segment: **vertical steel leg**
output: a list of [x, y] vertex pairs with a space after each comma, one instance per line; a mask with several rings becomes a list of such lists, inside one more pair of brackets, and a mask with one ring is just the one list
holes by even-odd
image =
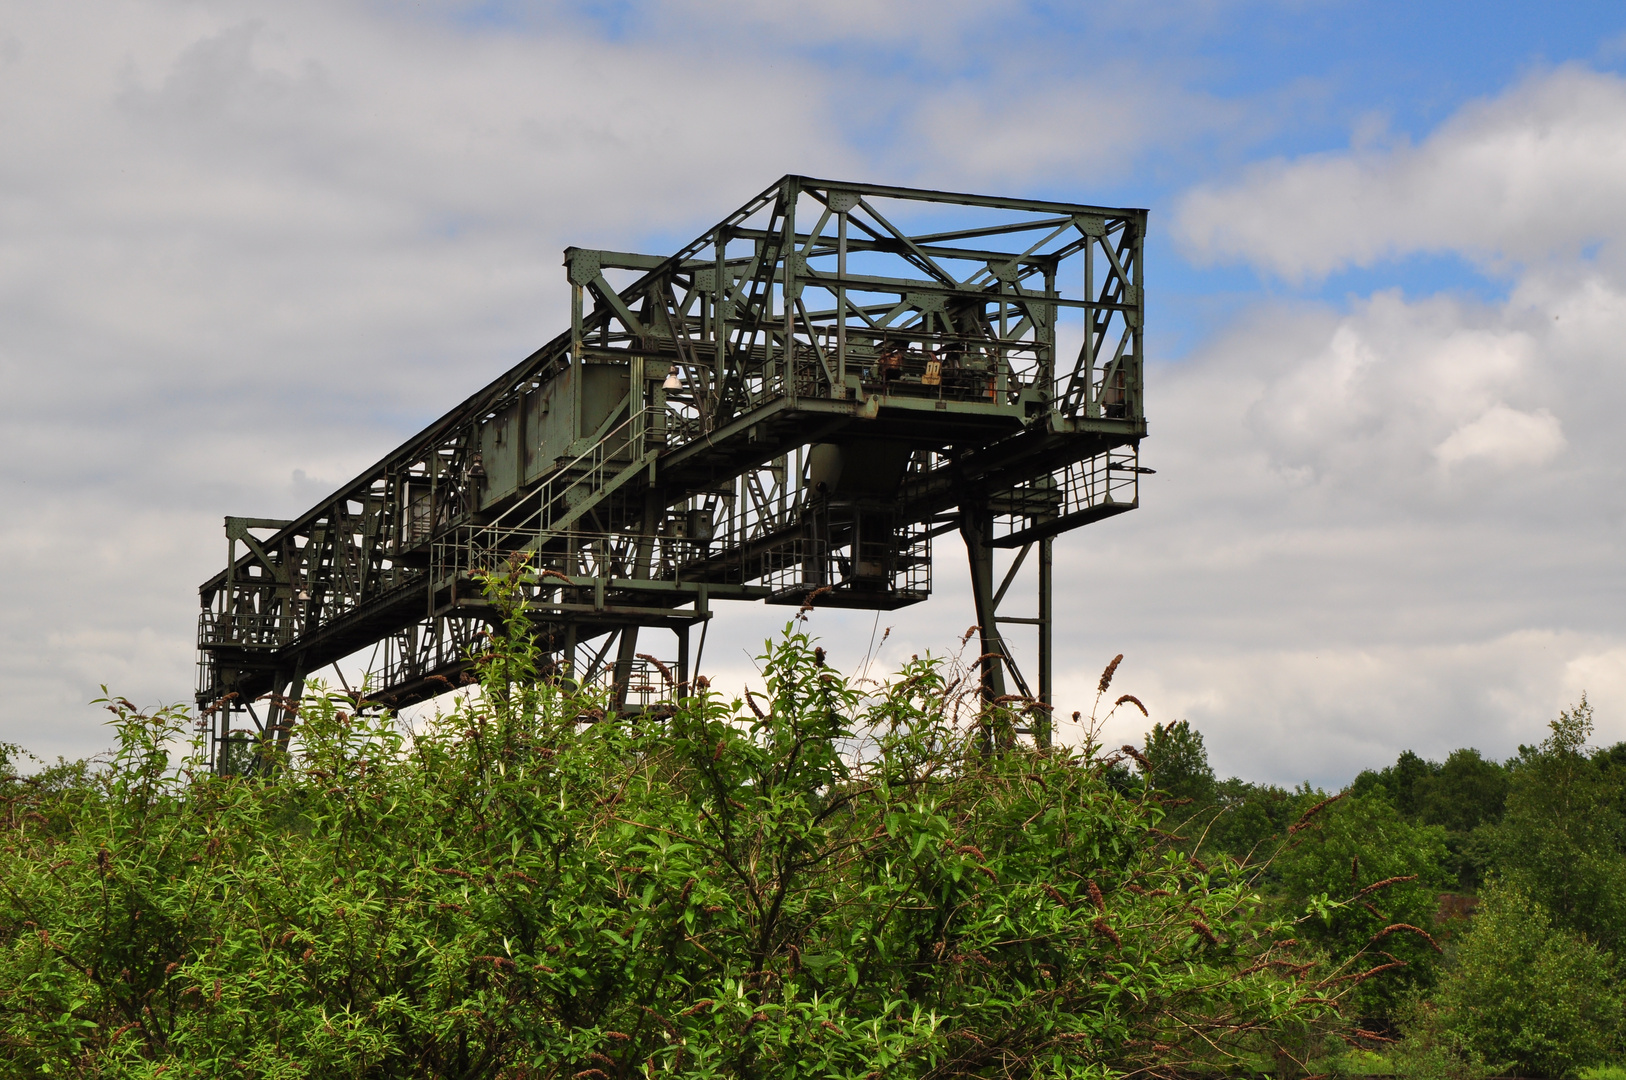
[[674, 689], [677, 700], [690, 695], [690, 625], [685, 624], [675, 629], [678, 650], [677, 663], [677, 685]]
[[1038, 590], [1038, 684], [1040, 708], [1036, 710], [1033, 731], [1036, 744], [1042, 748], [1050, 747], [1052, 738], [1053, 684], [1053, 538], [1047, 537], [1039, 541]]
[[[979, 630], [982, 697], [985, 709], [1005, 694], [1003, 663], [1005, 652], [997, 622], [993, 590], [993, 550], [986, 542], [992, 530], [992, 515], [983, 507], [966, 506], [962, 510], [960, 520], [961, 533], [967, 548], [976, 614]], [[992, 751], [991, 735], [985, 733], [985, 750]]]
[[268, 710], [268, 721], [271, 725], [266, 732], [269, 737], [274, 730], [277, 748], [281, 753], [287, 750], [297, 717], [306, 679], [306, 657], [302, 654], [296, 657], [287, 685], [287, 689], [280, 702], [272, 701], [272, 708]]
[[625, 710], [631, 679], [632, 666], [636, 657], [639, 629], [638, 625], [630, 624], [621, 628], [619, 644], [613, 675], [613, 698], [617, 713]]
[[[632, 575], [634, 579], [646, 579], [652, 577], [655, 536], [660, 524], [659, 519], [662, 508], [658, 492], [652, 489], [645, 496], [640, 536], [637, 544]], [[636, 657], [639, 627], [634, 624], [623, 627], [614, 674], [614, 702], [618, 713], [625, 710], [633, 663]]]
[[231, 733], [231, 719], [235, 702], [221, 701], [217, 703], [214, 728], [214, 744], [213, 748], [214, 770], [217, 775], [225, 775], [229, 765], [228, 750]]

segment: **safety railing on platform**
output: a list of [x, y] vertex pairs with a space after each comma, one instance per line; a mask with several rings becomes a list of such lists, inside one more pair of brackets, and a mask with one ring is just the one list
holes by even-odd
[[204, 611], [200, 613], [198, 640], [201, 646], [233, 646], [245, 648], [276, 648], [293, 636], [293, 628], [282, 614]]
[[822, 536], [790, 536], [767, 547], [761, 557], [761, 580], [778, 597], [793, 598], [826, 588], [835, 593], [859, 595], [885, 593], [905, 603], [926, 598], [931, 590], [931, 536], [923, 522], [866, 535], [860, 528], [856, 540], [837, 544]]
[[1009, 536], [1090, 511], [1102, 516], [1138, 505], [1139, 476], [1145, 471], [1138, 464], [1138, 451], [1133, 447], [1123, 447], [1087, 458], [998, 494], [990, 500], [994, 514], [994, 538]]
[[1137, 449], [1126, 447], [1076, 462], [1057, 472], [1054, 477], [1061, 496], [1060, 512], [1063, 517], [1104, 504], [1136, 504], [1138, 500], [1139, 469]]
[[[490, 527], [465, 527], [448, 533], [431, 546], [432, 579], [442, 588], [456, 579], [486, 574], [504, 574], [518, 567], [548, 590], [564, 587], [592, 588], [596, 580], [647, 578], [682, 582], [687, 568], [704, 561], [715, 544], [711, 541], [664, 533], [646, 537], [632, 532], [617, 533], [568, 529], [556, 532], [536, 529], [501, 529]], [[709, 566], [704, 581], [722, 581], [715, 566]], [[742, 584], [744, 579], [736, 574], [726, 580]]]
[[820, 538], [805, 536], [795, 536], [786, 538], [767, 547], [762, 554], [762, 581], [777, 595], [784, 595], [831, 585], [827, 542]]
[[535, 493], [484, 527], [501, 531], [533, 530], [540, 533], [566, 527], [579, 507], [585, 512], [617, 477], [644, 461], [649, 450], [665, 445], [665, 411], [645, 408], [635, 412], [586, 451], [554, 472]]

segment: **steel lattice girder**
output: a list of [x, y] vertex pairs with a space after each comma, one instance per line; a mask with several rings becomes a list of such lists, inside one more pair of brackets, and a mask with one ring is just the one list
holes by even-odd
[[[1024, 545], [1137, 505], [1142, 405], [1144, 211], [785, 177], [674, 255], [662, 257], [571, 248], [564, 255], [573, 298], [571, 327], [293, 522], [228, 518], [229, 566], [201, 587], [199, 703], [247, 702], [360, 650], [383, 648], [382, 693], [399, 702], [432, 696], [465, 661], [469, 620], [488, 616], [472, 576], [522, 551], [541, 575], [530, 596], [537, 618], [573, 644], [627, 625], [680, 625], [708, 617], [713, 599], [799, 600], [817, 590], [822, 602], [882, 608], [918, 601], [930, 590], [930, 537], [952, 527], [968, 506], [989, 518], [988, 546]], [[1069, 317], [1082, 323], [1077, 354], [1057, 356], [1057, 324]]]

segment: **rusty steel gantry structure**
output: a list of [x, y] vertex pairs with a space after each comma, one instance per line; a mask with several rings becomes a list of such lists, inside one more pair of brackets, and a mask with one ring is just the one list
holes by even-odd
[[[1034, 737], [1048, 741], [1052, 670], [1051, 538], [1137, 506], [1144, 418], [1142, 258], [1146, 211], [785, 177], [672, 256], [567, 248], [564, 262], [572, 294], [571, 327], [295, 520], [227, 517], [228, 565], [201, 587], [199, 703], [213, 728], [217, 765], [225, 768], [232, 742], [282, 732], [309, 674], [369, 649], [370, 698], [400, 707], [451, 689], [470, 665], [470, 646], [494, 614], [474, 576], [523, 553], [535, 574], [526, 599], [544, 645], [575, 680], [608, 684], [624, 709], [676, 692], [637, 649], [641, 628], [676, 631], [676, 684], [689, 682], [689, 630], [724, 599], [888, 610], [925, 600], [932, 588], [932, 538], [958, 529], [969, 553], [985, 698], [1028, 698]], [[997, 614], [1020, 565], [1037, 548], [1037, 607], [1030, 616]], [[1036, 630], [1039, 663], [1033, 684], [1020, 672], [1001, 626]], [[1068, 311], [1083, 331], [1077, 354], [1058, 355], [1057, 324]], [[994, 550], [1014, 549], [1015, 559], [996, 583]]]

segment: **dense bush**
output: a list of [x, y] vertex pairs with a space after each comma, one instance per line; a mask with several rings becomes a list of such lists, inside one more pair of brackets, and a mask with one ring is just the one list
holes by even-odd
[[410, 736], [387, 715], [355, 713], [353, 700], [320, 695], [303, 710], [292, 753], [255, 778], [204, 775], [195, 756], [172, 767], [169, 752], [191, 718], [112, 702], [120, 744], [110, 766], [61, 791], [10, 776], [0, 856], [0, 1053], [15, 1075], [354, 1077], [812, 1077], [1100, 1076], [1250, 1069], [1273, 1059], [1290, 1071], [1371, 962], [1358, 953], [1336, 972], [1314, 967], [1235, 861], [1182, 855], [1159, 828], [1163, 812], [1142, 786], [1107, 783], [1111, 759], [1018, 749], [981, 756], [951, 711], [955, 698], [938, 665], [916, 661], [879, 692], [860, 697], [795, 625], [765, 658], [767, 697], [748, 711], [705, 690], [666, 713], [606, 721], [603, 705], [537, 678], [524, 615], [515, 610], [483, 665], [483, 694]]
[[1612, 957], [1578, 935], [1555, 925], [1545, 908], [1515, 886], [1494, 885], [1485, 892], [1475, 918], [1454, 949], [1453, 961], [1432, 997], [1417, 1004], [1398, 1062], [1406, 1074], [1425, 1076], [1483, 1076], [1497, 1073], [1536, 1077], [1569, 1077], [1583, 1068], [1609, 1060], [1620, 1048], [1625, 1003]]
[[308, 697], [289, 752], [241, 760], [253, 775], [214, 776], [178, 753], [192, 717], [110, 701], [120, 747], [102, 766], [67, 761], [20, 776], [16, 747], [0, 747], [0, 1074], [25, 1076], [522, 1077], [950, 1077], [1299, 1075], [1339, 1069], [1343, 1042], [1382, 1048], [1401, 1025], [1400, 1049], [1373, 1065], [1417, 1077], [1566, 1076], [1623, 1052], [1623, 984], [1611, 952], [1626, 942], [1626, 745], [1594, 750], [1585, 699], [1505, 765], [1463, 749], [1436, 763], [1409, 752], [1338, 793], [1216, 779], [1201, 733], [1185, 721], [1154, 725], [1141, 748], [1038, 751], [1008, 738], [1012, 718], [979, 710], [973, 674], [915, 660], [890, 684], [861, 693], [835, 672], [798, 622], [763, 657], [767, 695], [728, 702], [705, 687], [671, 707], [627, 717], [538, 669], [527, 617], [494, 582], [507, 625], [480, 659], [481, 693], [414, 731], [342, 694]]
[[1369, 1026], [1391, 1027], [1405, 998], [1433, 984], [1439, 948], [1431, 934], [1438, 894], [1450, 883], [1444, 829], [1407, 822], [1388, 801], [1378, 797], [1345, 796], [1329, 803], [1291, 836], [1271, 865], [1269, 877], [1288, 910], [1299, 909], [1323, 897], [1353, 895], [1355, 902], [1323, 909], [1321, 917], [1304, 922], [1300, 932], [1340, 960], [1376, 948], [1393, 967], [1388, 978], [1363, 981], [1352, 998], [1353, 1013]]
[[1322, 952], [1331, 966], [1346, 967], [1364, 955], [1377, 954], [1386, 968], [1384, 979], [1361, 979], [1344, 1001], [1346, 1015], [1368, 1028], [1393, 1029], [1401, 1003], [1432, 983], [1441, 949], [1431, 932], [1440, 892], [1454, 882], [1446, 830], [1407, 818], [1381, 788], [1333, 796], [1305, 785], [1293, 791], [1237, 780], [1217, 782], [1208, 761], [1203, 736], [1184, 721], [1155, 726], [1146, 735], [1141, 767], [1156, 797], [1169, 808], [1185, 849], [1196, 855], [1220, 853], [1254, 869], [1271, 907], [1283, 915], [1311, 911], [1296, 931]]

